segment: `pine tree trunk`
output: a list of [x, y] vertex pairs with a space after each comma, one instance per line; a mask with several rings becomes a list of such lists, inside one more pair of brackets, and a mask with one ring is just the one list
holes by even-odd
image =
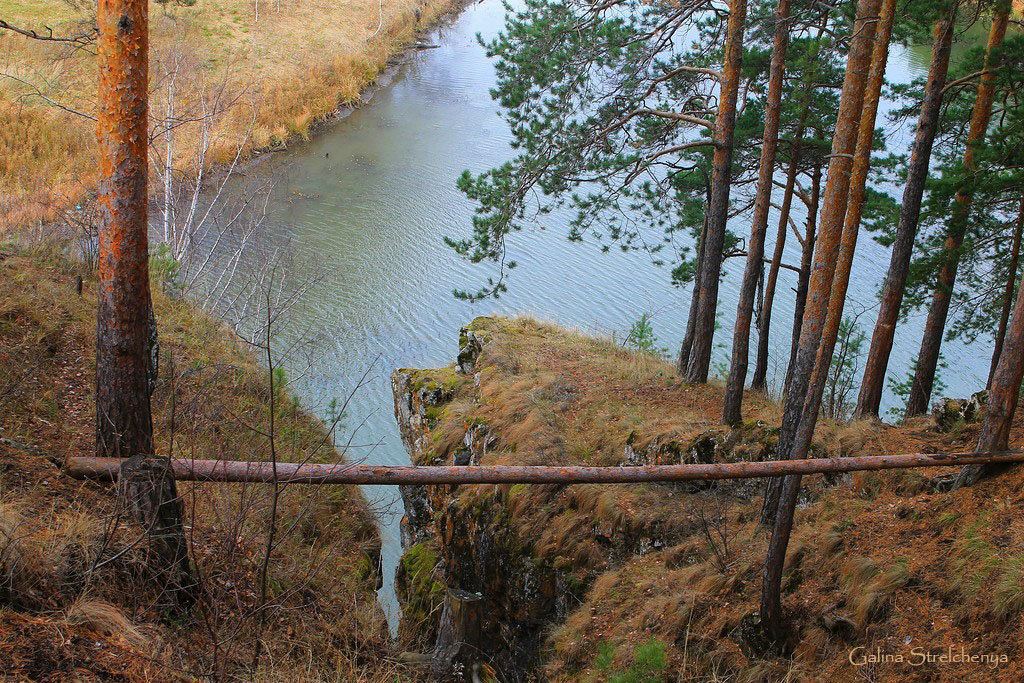
[[[880, 6], [879, 0], [859, 0], [850, 47], [824, 195], [822, 212], [799, 348], [785, 407], [778, 459], [796, 459], [805, 457], [808, 445], [797, 440], [807, 433], [805, 422], [810, 422], [812, 431], [819, 405], [805, 405], [805, 397], [815, 395], [812, 376], [823, 377], [824, 373], [814, 373], [829, 311], [832, 289], [846, 214], [846, 207], [866, 88], [872, 63], [873, 46]], [[766, 635], [778, 643], [786, 636], [781, 601], [781, 581], [787, 546], [792, 528], [796, 497], [799, 490], [799, 476], [784, 478], [776, 504], [769, 506], [767, 499], [765, 509], [774, 508], [774, 523], [764, 568], [760, 615]], [[887, 6], [894, 7], [895, 0], [886, 0]]]
[[[1010, 326], [991, 382], [985, 416], [976, 450], [981, 453], [1007, 449], [1009, 436], [1024, 374], [1024, 287], [1019, 287]], [[984, 475], [997, 469], [990, 465], [970, 465], [963, 468], [954, 483], [954, 488], [973, 484]]]
[[800, 154], [800, 144], [802, 139], [804, 118], [798, 127], [786, 180], [778, 225], [774, 250], [765, 284], [763, 304], [758, 326], [758, 346], [754, 372], [752, 377], [751, 388], [758, 391], [765, 391], [766, 385], [771, 318], [778, 278], [781, 267], [789, 225], [789, 218], [799, 166]]
[[[805, 94], [805, 101], [797, 124], [782, 202], [774, 251], [765, 287], [764, 304], [758, 327], [759, 336], [755, 367], [750, 388], [759, 391], [764, 391], [766, 387], [767, 368], [769, 355], [770, 324], [778, 277], [783, 257], [793, 196], [799, 169], [802, 143], [810, 110], [811, 90], [813, 84], [807, 83], [805, 74], [805, 84], [809, 87]], [[817, 219], [817, 198], [809, 212], [809, 226]], [[826, 14], [814, 51], [816, 56], [827, 22]], [[818, 195], [817, 179], [821, 172], [818, 168], [813, 192], [815, 199]], [[806, 261], [808, 269], [810, 262], [810, 253], [808, 250]], [[810, 246], [813, 251], [813, 234], [810, 240]]]
[[127, 509], [128, 516], [145, 530], [149, 554], [147, 564], [153, 575], [149, 578], [173, 599], [172, 605], [179, 606], [190, 603], [194, 598], [195, 583], [189, 562], [187, 543], [184, 532], [182, 499], [178, 496], [171, 459], [142, 455], [137, 455], [122, 462], [118, 482], [120, 499]]
[[[943, 250], [943, 263], [940, 269], [924, 331], [904, 419], [926, 413], [931, 395], [944, 332], [960, 259], [960, 248], [966, 233], [973, 193], [966, 188], [958, 192], [954, 199]], [[977, 149], [984, 142], [992, 110], [995, 75], [992, 70], [996, 65], [996, 56], [992, 53], [1003, 43], [1009, 18], [1009, 3], [1001, 5], [996, 11], [986, 47], [985, 72], [980, 78], [969, 130], [963, 164], [965, 171], [969, 174], [977, 168]]]
[[743, 47], [743, 38], [746, 13], [746, 0], [731, 0], [718, 110], [715, 125], [711, 196], [708, 211], [708, 222], [703, 257], [699, 265], [699, 286], [694, 331], [684, 379], [691, 383], [702, 383], [707, 381], [713, 345], [720, 274], [728, 214], [733, 144]]
[[783, 388], [783, 395], [787, 394], [791, 379], [798, 347], [800, 333], [806, 302], [816, 238], [822, 169], [820, 165], [816, 165], [812, 172], [811, 200], [808, 210], [804, 241], [802, 245], [801, 262], [795, 294], [794, 313], [791, 336], [791, 346]]
[[892, 347], [919, 221], [921, 205], [946, 82], [955, 23], [956, 4], [949, 14], [935, 24], [931, 63], [911, 155], [889, 267], [880, 300], [880, 308], [867, 357], [856, 410], [857, 417], [878, 416], [887, 367]]
[[99, 456], [127, 457], [153, 453], [149, 382], [151, 341], [149, 324], [151, 309], [148, 266], [147, 221], [147, 172], [148, 4], [142, 0], [101, 0], [98, 5], [99, 47], [99, 99], [97, 133], [100, 164], [98, 306], [96, 360], [96, 449]]
[[[696, 323], [696, 317], [700, 292], [700, 273], [698, 269], [693, 285], [686, 329], [677, 360], [677, 371], [680, 376], [685, 376], [686, 369], [688, 364], [693, 342], [694, 331]], [[707, 224], [706, 218], [698, 239], [697, 258], [698, 265], [702, 260], [704, 252], [704, 243]]]
[[862, 216], [868, 175], [870, 171], [876, 119], [881, 96], [896, 8], [897, 0], [883, 0], [874, 40], [868, 83], [865, 90], [853, 166], [851, 170], [849, 190], [840, 246], [828, 302], [827, 313], [804, 403], [804, 414], [799, 423], [795, 449], [803, 458], [809, 448], [828, 375], [842, 318]]
[[766, 98], [765, 123], [757, 189], [755, 197], [750, 237], [747, 247], [747, 259], [739, 297], [734, 333], [731, 367], [724, 398], [723, 423], [734, 424], [740, 422], [743, 393], [749, 357], [749, 336], [758, 279], [763, 272], [764, 244], [768, 221], [780, 124], [781, 101], [786, 54], [789, 36], [789, 0], [779, 0], [776, 13], [774, 39]]
[[1020, 250], [1022, 235], [1024, 231], [1024, 197], [1022, 197], [1021, 205], [1018, 213], [1007, 272], [1007, 278], [1000, 319], [995, 338], [995, 344], [990, 366], [990, 370], [986, 386], [991, 387], [1003, 346], [1013, 298], [1013, 293], [1017, 282]]

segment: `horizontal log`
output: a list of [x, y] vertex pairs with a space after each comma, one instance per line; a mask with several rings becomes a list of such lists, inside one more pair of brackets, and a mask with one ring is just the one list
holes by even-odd
[[[600, 484], [753, 478], [785, 475], [940, 466], [955, 467], [972, 464], [1024, 463], [1024, 450], [986, 454], [921, 453], [796, 460], [677, 465], [610, 467], [552, 466], [386, 466], [355, 464], [278, 464], [276, 480], [280, 482], [318, 484], [427, 485], [434, 484], [569, 484], [596, 483]], [[271, 463], [221, 460], [175, 459], [172, 463], [176, 479], [186, 481], [272, 483], [276, 477]], [[106, 480], [115, 480], [122, 461], [116, 458], [70, 457], [66, 464], [66, 473], [73, 477]]]

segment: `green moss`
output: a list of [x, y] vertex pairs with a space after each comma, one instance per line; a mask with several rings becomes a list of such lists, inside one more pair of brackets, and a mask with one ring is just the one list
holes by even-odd
[[424, 414], [429, 426], [432, 427], [436, 425], [444, 416], [446, 412], [446, 408], [442, 406], [431, 405], [426, 407]]
[[606, 680], [610, 683], [654, 683], [663, 680], [668, 667], [667, 646], [664, 642], [655, 638], [651, 638], [635, 647], [631, 664], [628, 669], [611, 673], [616, 656], [615, 647], [608, 641], [601, 641], [597, 647], [597, 655], [594, 661], [594, 668], [605, 674], [610, 674]]
[[445, 590], [444, 584], [436, 580], [434, 571], [439, 561], [437, 553], [428, 540], [410, 547], [403, 555], [400, 562], [400, 571], [404, 574], [405, 600], [403, 608], [405, 618], [417, 623], [425, 623], [442, 603]]
[[451, 395], [466, 381], [466, 377], [458, 373], [453, 364], [443, 368], [424, 370], [403, 368], [401, 372], [406, 372], [410, 377], [410, 387], [412, 391], [417, 392], [425, 389], [429, 392], [438, 389], [446, 395]]

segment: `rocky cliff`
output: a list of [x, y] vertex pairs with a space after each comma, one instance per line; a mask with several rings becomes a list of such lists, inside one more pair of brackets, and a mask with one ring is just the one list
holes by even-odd
[[[783, 596], [795, 639], [784, 656], [766, 650], [754, 630], [766, 536], [757, 524], [763, 482], [748, 480], [704, 484], [436, 486], [404, 488], [403, 555], [395, 583], [402, 610], [401, 645], [429, 662], [436, 679], [489, 680], [852, 680], [868, 669], [853, 669], [847, 655], [854, 646], [898, 652], [910, 643], [936, 647], [975, 643], [1017, 648], [1024, 597], [1021, 553], [1012, 549], [1024, 536], [1024, 524], [1009, 506], [992, 508], [991, 500], [1022, 488], [1022, 475], [951, 494], [936, 493], [930, 485], [936, 472], [894, 471], [807, 479], [787, 558]], [[721, 386], [685, 386], [662, 359], [623, 350], [619, 345], [527, 319], [479, 318], [462, 330], [456, 362], [444, 369], [399, 369], [392, 376], [396, 417], [412, 461], [417, 464], [581, 464], [607, 466], [654, 463], [714, 462], [771, 458], [775, 447], [779, 408], [762, 396], [747, 396], [744, 425], [732, 430], [720, 426]], [[819, 457], [919, 451], [968, 450], [977, 426], [963, 415], [950, 432], [939, 418], [925, 418], [896, 429], [871, 421], [844, 425], [822, 420], [812, 446]], [[878, 680], [944, 680], [938, 669], [895, 668], [868, 672]]]
[[[403, 486], [404, 518], [402, 524], [404, 556], [398, 569], [397, 590], [403, 609], [401, 637], [407, 646], [431, 652], [435, 672], [459, 672], [486, 665], [508, 680], [520, 680], [538, 667], [550, 627], [565, 620], [599, 574], [632, 558], [673, 545], [695, 532], [694, 499], [702, 485], [656, 485], [604, 486]], [[710, 426], [698, 416], [708, 398], [703, 388], [683, 387], [660, 360], [631, 354], [610, 343], [526, 320], [479, 318], [461, 332], [456, 364], [439, 370], [396, 369], [392, 377], [396, 418], [412, 461], [417, 464], [641, 464], [726, 461], [769, 457], [774, 447], [775, 430], [756, 420], [735, 431]], [[720, 485], [719, 507], [756, 494], [761, 488], [757, 481]]]

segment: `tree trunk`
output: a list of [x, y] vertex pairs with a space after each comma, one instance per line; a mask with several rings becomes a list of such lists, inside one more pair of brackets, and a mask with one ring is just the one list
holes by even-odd
[[[1007, 446], [1014, 413], [1017, 405], [1024, 368], [1024, 287], [1019, 287], [1011, 324], [1007, 332], [1003, 350], [999, 356], [995, 373], [991, 382], [985, 416], [976, 450], [980, 453], [991, 452]], [[1006, 466], [980, 465], [968, 465], [963, 468], [954, 483], [954, 488], [973, 484], [984, 475]]]
[[100, 170], [99, 195], [99, 253], [96, 364], [96, 449], [99, 456], [130, 457], [154, 452], [149, 394], [150, 351], [151, 347], [149, 323], [151, 308], [148, 267], [147, 220], [147, 172], [148, 4], [142, 0], [101, 0], [98, 5], [99, 47], [99, 100], [97, 130]]
[[481, 594], [454, 588], [449, 588], [445, 597], [439, 622], [438, 633], [431, 659], [430, 671], [435, 680], [445, 680], [450, 678], [454, 667], [461, 665], [463, 671], [473, 671], [474, 667], [484, 656], [480, 637], [485, 619], [484, 604]]
[[[867, 179], [870, 171], [876, 119], [882, 90], [894, 20], [897, 0], [883, 0], [873, 45], [869, 77], [864, 96], [844, 221], [840, 248], [833, 278], [825, 324], [809, 386], [809, 394], [805, 401], [805, 415], [800, 424], [801, 431], [806, 432], [799, 441], [809, 445], [828, 374], [843, 313], [863, 211]], [[806, 415], [810, 409], [814, 415]]]
[[796, 180], [799, 169], [800, 147], [803, 131], [803, 118], [798, 129], [794, 144], [781, 207], [774, 250], [765, 284], [762, 310], [758, 325], [758, 346], [754, 371], [751, 384], [753, 390], [764, 391], [766, 387], [767, 368], [769, 352], [770, 324], [778, 277], [781, 267], [789, 224], [789, 218]]
[[[945, 242], [943, 246], [944, 258], [939, 273], [924, 331], [904, 418], [910, 418], [926, 412], [931, 393], [960, 257], [959, 251], [966, 233], [973, 192], [965, 187], [957, 193], [954, 199]], [[980, 78], [969, 130], [963, 164], [966, 173], [971, 174], [977, 167], [977, 150], [984, 141], [992, 111], [995, 75], [992, 70], [996, 65], [996, 57], [993, 53], [1003, 42], [1009, 18], [1009, 2], [999, 6], [994, 17], [987, 44], [984, 65], [985, 73]]]
[[791, 346], [783, 388], [783, 395], [787, 395], [790, 384], [798, 346], [800, 333], [806, 302], [817, 232], [817, 221], [820, 198], [820, 189], [822, 170], [821, 165], [816, 165], [812, 172], [811, 200], [808, 210], [804, 241], [802, 245], [801, 262], [795, 295], [794, 314], [791, 337]]
[[[807, 80], [809, 75], [805, 73], [804, 78], [807, 89], [804, 94], [805, 100], [798, 122], [791, 152], [791, 158], [781, 208], [775, 247], [765, 288], [764, 303], [758, 326], [759, 337], [755, 368], [751, 384], [752, 390], [765, 391], [769, 350], [771, 314], [789, 226], [789, 219], [801, 154], [801, 146], [810, 110], [811, 90], [814, 84]], [[817, 54], [827, 21], [826, 13], [813, 53]], [[817, 210], [817, 199], [809, 210], [809, 217], [813, 217], [809, 224], [816, 220]], [[810, 265], [810, 251], [806, 255], [806, 267]], [[814, 194], [816, 198], [818, 186], [814, 185]], [[813, 236], [810, 243], [813, 250]], [[820, 168], [816, 171], [820, 177]]]
[[955, 3], [949, 14], [936, 23], [931, 63], [910, 160], [889, 268], [880, 299], [880, 307], [867, 358], [855, 414], [859, 417], [878, 416], [886, 372], [900, 310], [919, 221], [921, 205], [946, 82], [955, 23], [956, 7]]
[[991, 387], [1004, 342], [1014, 290], [1018, 275], [1019, 257], [1022, 235], [1024, 228], [1024, 196], [1021, 203], [1015, 227], [1014, 237], [1012, 243], [1010, 261], [1008, 266], [1007, 277], [1000, 320], [995, 338], [995, 346], [991, 361], [990, 370], [986, 386]]
[[[609, 484], [682, 481], [709, 481], [756, 478], [796, 473], [805, 474], [942, 466], [959, 466], [976, 463], [1004, 463], [1024, 461], [1024, 450], [988, 454], [966, 453], [921, 453], [883, 454], [836, 458], [808, 458], [800, 460], [723, 462], [703, 464], [624, 466], [481, 465], [471, 466], [396, 466], [335, 463], [278, 463], [276, 469], [267, 461], [240, 461], [184, 458], [170, 460], [174, 475], [178, 481], [293, 485], [346, 485], [359, 484], [408, 486], [482, 484], [537, 484], [544, 485]], [[74, 478], [106, 481], [117, 480], [124, 460], [114, 458], [72, 457], [68, 458], [65, 473]]]
[[703, 257], [699, 265], [699, 280], [700, 292], [697, 302], [694, 332], [684, 379], [691, 383], [702, 383], [707, 381], [713, 345], [719, 282], [728, 213], [733, 141], [742, 61], [744, 27], [746, 14], [746, 0], [731, 0], [718, 110], [715, 125], [711, 196], [708, 211], [708, 220]]
[[145, 530], [150, 556], [146, 563], [154, 575], [151, 580], [175, 599], [176, 604], [191, 602], [194, 583], [189, 563], [187, 544], [184, 533], [182, 502], [177, 493], [171, 459], [142, 455], [137, 455], [121, 462], [119, 482], [119, 499], [126, 505], [129, 516]]
[[[799, 350], [786, 400], [778, 455], [779, 459], [799, 459], [806, 456], [807, 446], [796, 439], [807, 431], [801, 429], [801, 422], [810, 417], [812, 429], [818, 406], [804, 406], [808, 392], [829, 310], [831, 294], [845, 218], [850, 179], [872, 56], [876, 25], [880, 7], [879, 0], [859, 0], [850, 47], [824, 194], [821, 222], [812, 269], [805, 314], [803, 318]], [[786, 551], [792, 527], [799, 477], [795, 475], [784, 478], [775, 505], [765, 504], [765, 513], [774, 514], [774, 523], [764, 568], [760, 615], [766, 635], [775, 642], [784, 641], [785, 633], [780, 591]], [[895, 0], [886, 0], [892, 6]]]
[[[693, 287], [685, 334], [677, 360], [677, 373], [684, 377], [692, 348], [700, 290], [700, 270], [698, 270], [693, 283]], [[698, 265], [703, 258], [707, 223], [706, 218], [698, 241], [697, 260]]]
[[768, 221], [780, 122], [781, 99], [789, 32], [789, 0], [779, 0], [776, 12], [774, 38], [766, 100], [765, 123], [757, 189], [755, 197], [750, 237], [747, 248], [747, 260], [740, 292], [734, 332], [731, 367], [724, 399], [723, 423], [732, 424], [740, 422], [743, 393], [748, 364], [750, 328], [758, 279], [763, 272], [764, 244]]

